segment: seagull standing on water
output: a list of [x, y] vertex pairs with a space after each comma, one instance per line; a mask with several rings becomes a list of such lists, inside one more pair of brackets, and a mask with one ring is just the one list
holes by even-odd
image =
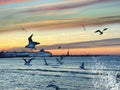
[[37, 49], [35, 47], [35, 45], [41, 44], [38, 42], [34, 42], [32, 39], [33, 33], [28, 39], [29, 42], [28, 45], [25, 46], [25, 48]]
[[27, 60], [24, 58], [23, 59], [25, 62], [25, 64], [23, 65], [32, 66], [32, 64], [30, 64], [33, 59], [34, 59], [36, 58], [31, 58]]
[[106, 28], [102, 30], [103, 31], [97, 30], [94, 32], [97, 33], [99, 32], [99, 35], [102, 35], [104, 31], [105, 31], [109, 28]]

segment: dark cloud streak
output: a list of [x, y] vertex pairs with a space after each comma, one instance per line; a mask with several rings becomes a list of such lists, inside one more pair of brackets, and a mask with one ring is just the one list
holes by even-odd
[[106, 39], [100, 40], [90, 41], [80, 42], [76, 42], [64, 44], [65, 43], [61, 44], [57, 44], [48, 46], [40, 46], [40, 48], [51, 49], [56, 49], [56, 47], [59, 47], [57, 46], [62, 45], [62, 49], [75, 48], [95, 48], [102, 47], [115, 46], [120, 46], [120, 38], [114, 38], [110, 39]]

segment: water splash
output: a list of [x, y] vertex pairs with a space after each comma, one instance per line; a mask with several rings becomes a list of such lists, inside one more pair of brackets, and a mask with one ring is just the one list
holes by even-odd
[[95, 71], [97, 73], [99, 73], [99, 75], [95, 76], [93, 76], [93, 81], [92, 82], [94, 86], [95, 90], [120, 90], [120, 82], [118, 82], [116, 81], [116, 77], [119, 72], [113, 71], [104, 71], [108, 68], [104, 65], [104, 63], [98, 61], [97, 58], [93, 57], [92, 57], [96, 64], [92, 67]]

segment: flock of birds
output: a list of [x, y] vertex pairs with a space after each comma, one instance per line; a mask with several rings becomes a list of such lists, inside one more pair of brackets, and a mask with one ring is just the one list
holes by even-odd
[[[37, 42], [36, 42], [32, 40], [33, 34], [28, 38], [29, 43], [27, 43], [29, 44], [24, 47], [27, 48], [36, 49], [35, 46], [41, 43]], [[102, 35], [104, 31], [105, 31], [109, 28], [105, 28], [102, 30], [97, 30], [93, 33], [99, 33], [99, 35]], [[84, 30], [86, 30], [85, 26], [83, 26]], [[61, 46], [59, 46], [58, 49], [61, 49]], [[23, 29], [24, 29], [24, 28], [23, 27]]]
[[[35, 46], [41, 43], [37, 42], [36, 42], [32, 40], [33, 34], [29, 36], [28, 39], [28, 45], [25, 46], [25, 48], [36, 49], [36, 47]], [[27, 60], [24, 58], [23, 59], [25, 63], [24, 64], [24, 65], [31, 66], [32, 66], [31, 61], [35, 59], [35, 57], [33, 57]], [[56, 89], [57, 90], [59, 90], [59, 87], [53, 83], [55, 83], [54, 79], [53, 81], [50, 81], [48, 85], [45, 87], [52, 87]], [[66, 55], [61, 55], [60, 58], [56, 58], [57, 64], [61, 65], [65, 62], [62, 62], [62, 61], [65, 56]], [[102, 30], [97, 30], [93, 33], [99, 33], [99, 35], [102, 35], [104, 31], [105, 31], [109, 28], [105, 28]], [[44, 65], [48, 66], [49, 65], [51, 64], [49, 63], [48, 63], [45, 57], [44, 58]], [[85, 69], [84, 64], [84, 63], [83, 61], [80, 67], [81, 69]], [[83, 26], [84, 30], [86, 30], [85, 26]], [[58, 49], [61, 49], [61, 46], [59, 46]], [[24, 27], [23, 30], [25, 30]]]
[[[31, 61], [35, 59], [35, 57], [31, 57], [31, 58], [27, 60], [28, 59], [23, 58], [24, 62], [25, 62], [24, 65], [31, 66], [32, 66]], [[65, 62], [61, 61], [63, 60], [63, 56], [60, 56], [60, 60], [59, 58], [56, 58], [57, 65], [61, 65]], [[45, 57], [44, 58], [44, 65], [48, 66], [52, 63], [48, 63]]]
[[[32, 40], [33, 34], [28, 38], [28, 43], [29, 41], [28, 45], [25, 46], [25, 48], [37, 49], [36, 48], [35, 46], [41, 43], [37, 42], [36, 42]], [[105, 28], [102, 30], [97, 30], [93, 33], [99, 33], [99, 35], [102, 35], [104, 31], [105, 31], [109, 28]], [[85, 26], [83, 26], [84, 30], [86, 30]], [[58, 49], [61, 49], [61, 46], [59, 46]]]

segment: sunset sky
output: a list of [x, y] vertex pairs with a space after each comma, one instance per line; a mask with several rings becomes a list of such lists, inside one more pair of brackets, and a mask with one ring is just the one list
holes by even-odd
[[[37, 50], [40, 50], [42, 48], [51, 52], [54, 54], [66, 54], [68, 49], [70, 50], [70, 54], [74, 55], [77, 54], [77, 55], [82, 54], [101, 54], [120, 55], [120, 0], [0, 0], [0, 51], [4, 50], [7, 51], [15, 51], [30, 50], [26, 48], [24, 48], [28, 43], [28, 39], [27, 39], [32, 33], [33, 35], [33, 41], [41, 42], [39, 43], [41, 44], [37, 46]], [[95, 30], [104, 30], [102, 29], [107, 28], [109, 29], [105, 31], [103, 35], [99, 35], [98, 33], [94, 33]], [[61, 46], [61, 49], [58, 49], [59, 46]]]

